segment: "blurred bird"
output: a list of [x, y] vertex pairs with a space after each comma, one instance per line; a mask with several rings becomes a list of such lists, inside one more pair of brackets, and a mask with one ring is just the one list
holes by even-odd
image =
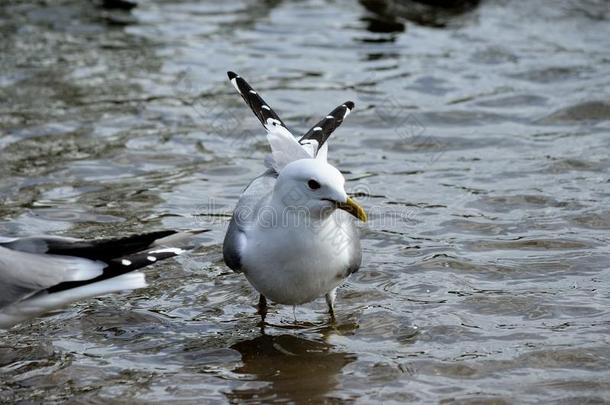
[[144, 274], [136, 270], [162, 260], [181, 254], [184, 246], [193, 236], [206, 230], [183, 232], [167, 230], [114, 239], [85, 240], [51, 236], [16, 238], [0, 238], [0, 329], [10, 327], [18, 323], [46, 312], [63, 307], [77, 300], [124, 290], [147, 287]]

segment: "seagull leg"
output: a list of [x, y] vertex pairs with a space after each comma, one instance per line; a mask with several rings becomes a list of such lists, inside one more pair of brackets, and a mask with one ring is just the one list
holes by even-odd
[[264, 324], [265, 319], [267, 312], [267, 301], [265, 296], [261, 294], [260, 294], [258, 306], [258, 311], [256, 312], [261, 315], [262, 323]]
[[336, 297], [336, 288], [335, 288], [325, 295], [326, 302], [328, 306], [329, 312], [330, 318], [331, 316], [331, 321], [335, 322], [334, 304]]

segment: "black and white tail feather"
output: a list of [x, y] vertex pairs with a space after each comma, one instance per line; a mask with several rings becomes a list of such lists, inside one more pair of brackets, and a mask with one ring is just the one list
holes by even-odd
[[165, 259], [179, 255], [194, 235], [208, 230], [181, 232], [171, 231], [161, 231], [115, 239], [85, 240], [57, 237], [0, 238], [0, 287], [3, 291], [0, 297], [0, 329], [9, 327], [28, 319], [49, 311], [60, 308], [80, 299], [121, 291], [147, 287], [144, 274], [136, 270]]
[[[268, 132], [268, 138], [274, 153], [266, 162], [268, 166], [273, 167], [276, 171], [285, 165], [286, 159], [293, 160], [297, 157], [317, 157], [321, 153], [326, 160], [327, 147], [326, 142], [330, 135], [335, 131], [354, 108], [354, 102], [347, 101], [334, 109], [303, 135], [298, 142], [287, 142], [288, 137], [294, 139], [293, 135], [276, 113], [246, 81], [234, 72], [227, 72], [228, 76], [231, 82]], [[301, 145], [296, 149], [295, 145]], [[283, 156], [284, 153], [291, 156]], [[303, 150], [307, 155], [302, 154]], [[276, 151], [285, 151], [279, 153]]]

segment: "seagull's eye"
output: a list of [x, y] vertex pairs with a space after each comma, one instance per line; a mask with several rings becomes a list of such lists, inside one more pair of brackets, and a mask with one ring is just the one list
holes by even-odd
[[308, 184], [308, 187], [313, 190], [318, 189], [321, 187], [320, 183], [315, 180], [311, 179], [310, 179], [307, 184]]

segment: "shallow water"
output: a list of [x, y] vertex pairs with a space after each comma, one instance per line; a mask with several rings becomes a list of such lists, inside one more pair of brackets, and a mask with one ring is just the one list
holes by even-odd
[[[393, 11], [405, 17], [389, 21], [371, 1], [235, 2], [145, 1], [132, 10], [104, 9], [89, 1], [4, 2], [0, 7], [0, 199], [0, 233], [8, 236], [46, 233], [85, 237], [116, 235], [165, 228], [209, 228], [196, 252], [148, 269], [149, 289], [80, 302], [62, 313], [20, 325], [0, 335], [0, 402], [142, 403], [163, 401], [202, 402], [327, 402], [570, 403], [606, 403], [610, 397], [610, 101], [610, 3], [602, 0], [517, 2], [488, 0], [451, 13]], [[336, 325], [329, 324], [323, 300], [296, 308], [296, 325], [291, 307], [273, 306], [262, 336], [254, 306], [256, 296], [243, 277], [230, 272], [222, 263], [221, 244], [233, 204], [249, 179], [262, 170], [267, 147], [262, 129], [225, 78], [230, 68], [248, 79], [291, 127], [303, 131], [344, 100], [354, 100], [356, 109], [331, 139], [331, 160], [347, 174], [347, 187], [371, 213], [363, 232], [364, 266], [339, 290]]]

